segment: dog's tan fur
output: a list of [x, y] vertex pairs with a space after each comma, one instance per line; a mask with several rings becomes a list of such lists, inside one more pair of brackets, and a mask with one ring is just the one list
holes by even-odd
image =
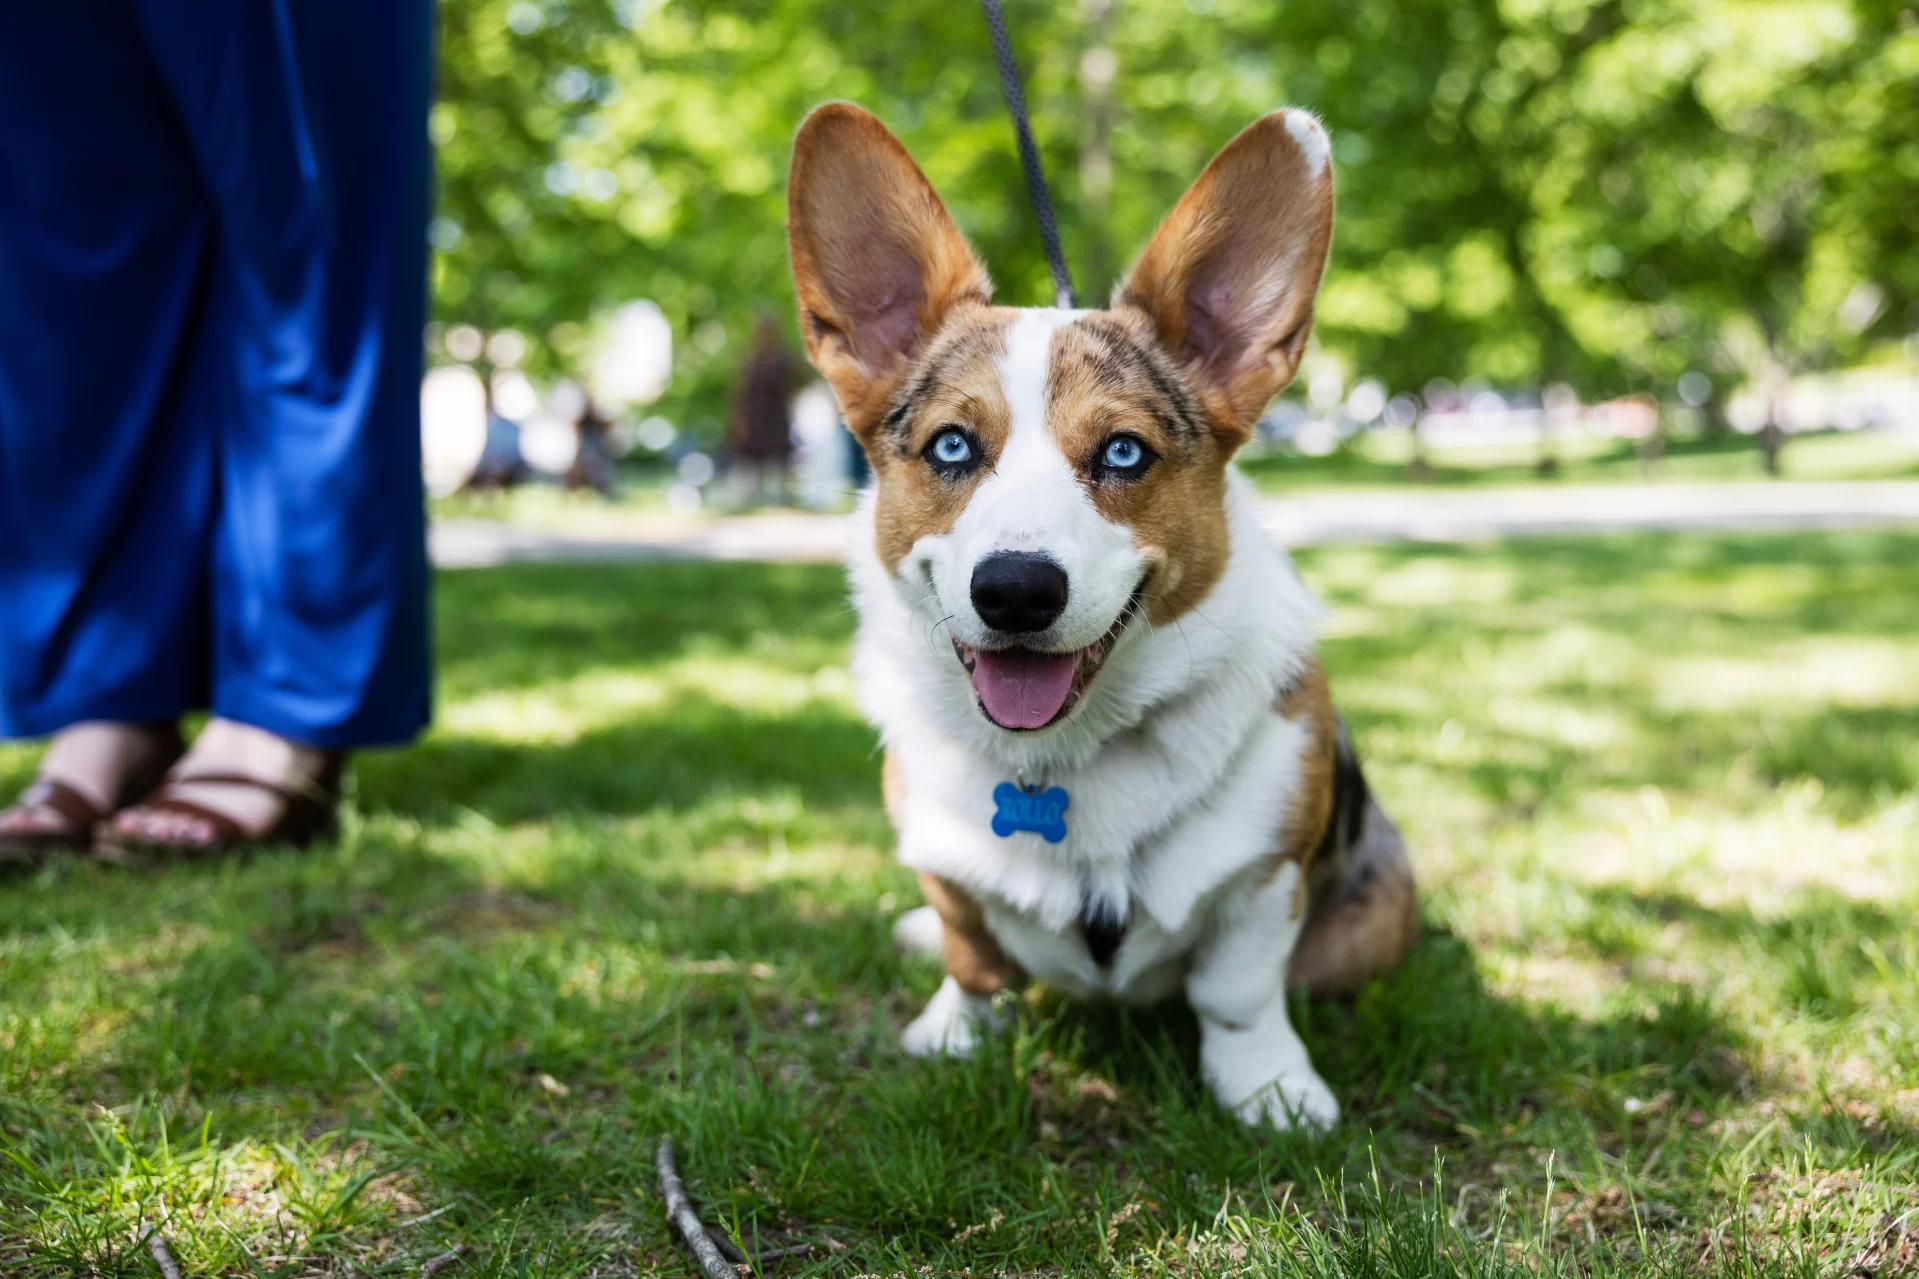
[[951, 316], [916, 365], [916, 376], [926, 381], [912, 415], [899, 423], [900, 430], [884, 440], [876, 439], [877, 423], [868, 423], [863, 438], [878, 480], [875, 516], [876, 547], [883, 562], [892, 569], [920, 538], [949, 532], [985, 471], [958, 482], [935, 476], [920, 461], [920, 454], [932, 436], [949, 422], [963, 422], [973, 429], [991, 456], [1002, 448], [1011, 428], [1010, 415], [993, 362], [1004, 352], [1005, 331], [1013, 316], [1011, 309], [968, 305]]
[[[1250, 124], [1219, 153], [1166, 217], [1117, 294], [1116, 306], [1141, 310], [1156, 328], [1166, 349], [1182, 359], [1212, 423], [1242, 444], [1267, 403], [1295, 374], [1311, 328], [1313, 303], [1330, 246], [1332, 230], [1331, 167], [1324, 164], [1317, 174], [1300, 171], [1303, 158], [1278, 112]], [[1264, 288], [1271, 280], [1291, 280], [1291, 286], [1269, 296], [1247, 298], [1246, 291]], [[1282, 167], [1296, 172], [1293, 182], [1275, 182], [1272, 173]]]
[[934, 334], [960, 307], [989, 305], [992, 283], [939, 198], [899, 141], [871, 114], [849, 103], [828, 103], [811, 113], [796, 142], [790, 178], [789, 242], [806, 345], [812, 361], [836, 391], [848, 424], [864, 441], [879, 420], [919, 336]]
[[[1080, 465], [1093, 501], [1105, 519], [1128, 526], [1154, 566], [1145, 601], [1151, 623], [1164, 626], [1188, 613], [1211, 591], [1224, 569], [1229, 550], [1224, 504], [1227, 463], [1237, 444], [1228, 431], [1204, 430], [1188, 433], [1167, 430], [1164, 396], [1143, 360], [1159, 359], [1158, 341], [1144, 313], [1128, 308], [1097, 315], [1059, 332], [1054, 339], [1049, 399], [1050, 427], [1065, 456]], [[1140, 482], [1101, 485], [1090, 478], [1100, 443], [1116, 431], [1128, 431], [1145, 441], [1161, 458]], [[1164, 378], [1177, 378], [1177, 371], [1165, 360]]]
[[987, 927], [982, 907], [963, 889], [938, 876], [922, 872], [920, 882], [926, 901], [938, 913], [943, 931], [941, 956], [944, 969], [969, 994], [989, 995], [1024, 985], [1027, 975], [1005, 953]]
[[[932, 874], [922, 873], [918, 879], [927, 903], [933, 907], [942, 925], [941, 955], [944, 968], [970, 994], [990, 995], [1025, 984], [1026, 975], [1004, 952], [988, 930], [979, 904], [959, 886]], [[896, 755], [890, 751], [885, 754], [882, 769], [882, 792], [888, 815], [898, 825], [905, 806], [905, 780]]]
[[1304, 909], [1306, 888], [1316, 850], [1333, 816], [1334, 781], [1338, 733], [1337, 720], [1323, 667], [1316, 657], [1297, 681], [1277, 702], [1278, 713], [1289, 720], [1304, 721], [1309, 727], [1310, 743], [1301, 759], [1301, 772], [1272, 866], [1273, 874], [1288, 862], [1300, 867], [1300, 897], [1295, 909]]

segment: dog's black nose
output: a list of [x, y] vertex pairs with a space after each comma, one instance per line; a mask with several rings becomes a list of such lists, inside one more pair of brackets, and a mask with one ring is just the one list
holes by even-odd
[[1058, 564], [1043, 555], [1024, 552], [1001, 552], [987, 556], [976, 565], [971, 581], [971, 599], [983, 623], [1004, 633], [1030, 633], [1044, 630], [1062, 614], [1068, 599], [1068, 576]]

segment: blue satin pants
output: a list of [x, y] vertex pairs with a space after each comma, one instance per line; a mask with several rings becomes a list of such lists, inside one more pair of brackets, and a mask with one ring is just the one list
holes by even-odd
[[313, 746], [346, 747], [400, 743], [430, 718], [426, 564], [419, 450], [419, 404], [430, 168], [426, 123], [432, 75], [433, 0], [38, 0], [10, 7], [0, 30], [0, 736], [41, 736], [80, 720], [157, 721], [202, 707]]

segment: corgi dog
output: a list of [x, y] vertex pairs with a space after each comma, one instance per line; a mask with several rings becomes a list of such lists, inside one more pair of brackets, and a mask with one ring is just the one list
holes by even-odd
[[872, 464], [849, 568], [859, 621], [853, 666], [861, 702], [884, 740], [884, 794], [902, 862], [918, 871], [928, 904], [900, 921], [901, 940], [938, 947], [947, 976], [902, 1040], [913, 1055], [969, 1054], [994, 1021], [994, 996], [1034, 977], [1077, 997], [1148, 1002], [1183, 991], [1201, 1025], [1200, 1067], [1214, 1096], [1248, 1123], [1325, 1128], [1340, 1110], [1288, 1018], [1288, 983], [1319, 993], [1348, 992], [1397, 963], [1415, 930], [1415, 886], [1402, 838], [1369, 791], [1314, 650], [1317, 603], [1263, 529], [1231, 458], [1301, 362], [1330, 245], [1335, 194], [1327, 133], [1309, 112], [1283, 109], [1258, 119], [1229, 143], [1173, 207], [1104, 311], [995, 307], [987, 273], [919, 167], [872, 113], [837, 102], [812, 111], [797, 133], [789, 184], [789, 242], [806, 347]]

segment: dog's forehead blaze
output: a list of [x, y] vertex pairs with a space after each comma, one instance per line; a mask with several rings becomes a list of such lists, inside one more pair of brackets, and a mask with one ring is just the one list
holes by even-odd
[[1018, 312], [1008, 308], [969, 307], [949, 320], [903, 374], [868, 447], [876, 487], [875, 544], [882, 563], [892, 572], [920, 539], [950, 533], [986, 470], [960, 481], [940, 477], [922, 460], [921, 453], [938, 426], [950, 421], [972, 429], [989, 455], [998, 456], [1011, 432], [1011, 412], [998, 364], [1005, 351], [1007, 332]]
[[1135, 317], [1117, 312], [1092, 312], [1056, 330], [1049, 353], [1047, 394], [1048, 425], [1067, 457], [1080, 464], [1089, 459], [1095, 446], [1118, 430], [1142, 436], [1159, 454], [1188, 458], [1205, 442], [1204, 414], [1185, 379], [1148, 328]]
[[[1231, 450], [1210, 423], [1207, 411], [1141, 315], [1121, 310], [1087, 313], [1051, 331], [1045, 369], [1045, 427], [1104, 519], [1128, 530], [1152, 569], [1146, 615], [1155, 625], [1169, 623], [1198, 605], [1223, 573], [1229, 549], [1225, 511], [1225, 469]], [[920, 456], [933, 434], [948, 421], [970, 427], [990, 457], [999, 457], [1013, 428], [1011, 403], [1028, 401], [1032, 388], [1005, 386], [1007, 340], [1020, 311], [976, 306], [952, 317], [903, 374], [874, 433], [876, 550], [891, 571], [922, 538], [950, 533], [990, 467], [961, 482], [939, 477]], [[1096, 451], [1117, 431], [1139, 435], [1160, 457], [1144, 477], [1134, 482], [1095, 481], [1089, 471]]]

